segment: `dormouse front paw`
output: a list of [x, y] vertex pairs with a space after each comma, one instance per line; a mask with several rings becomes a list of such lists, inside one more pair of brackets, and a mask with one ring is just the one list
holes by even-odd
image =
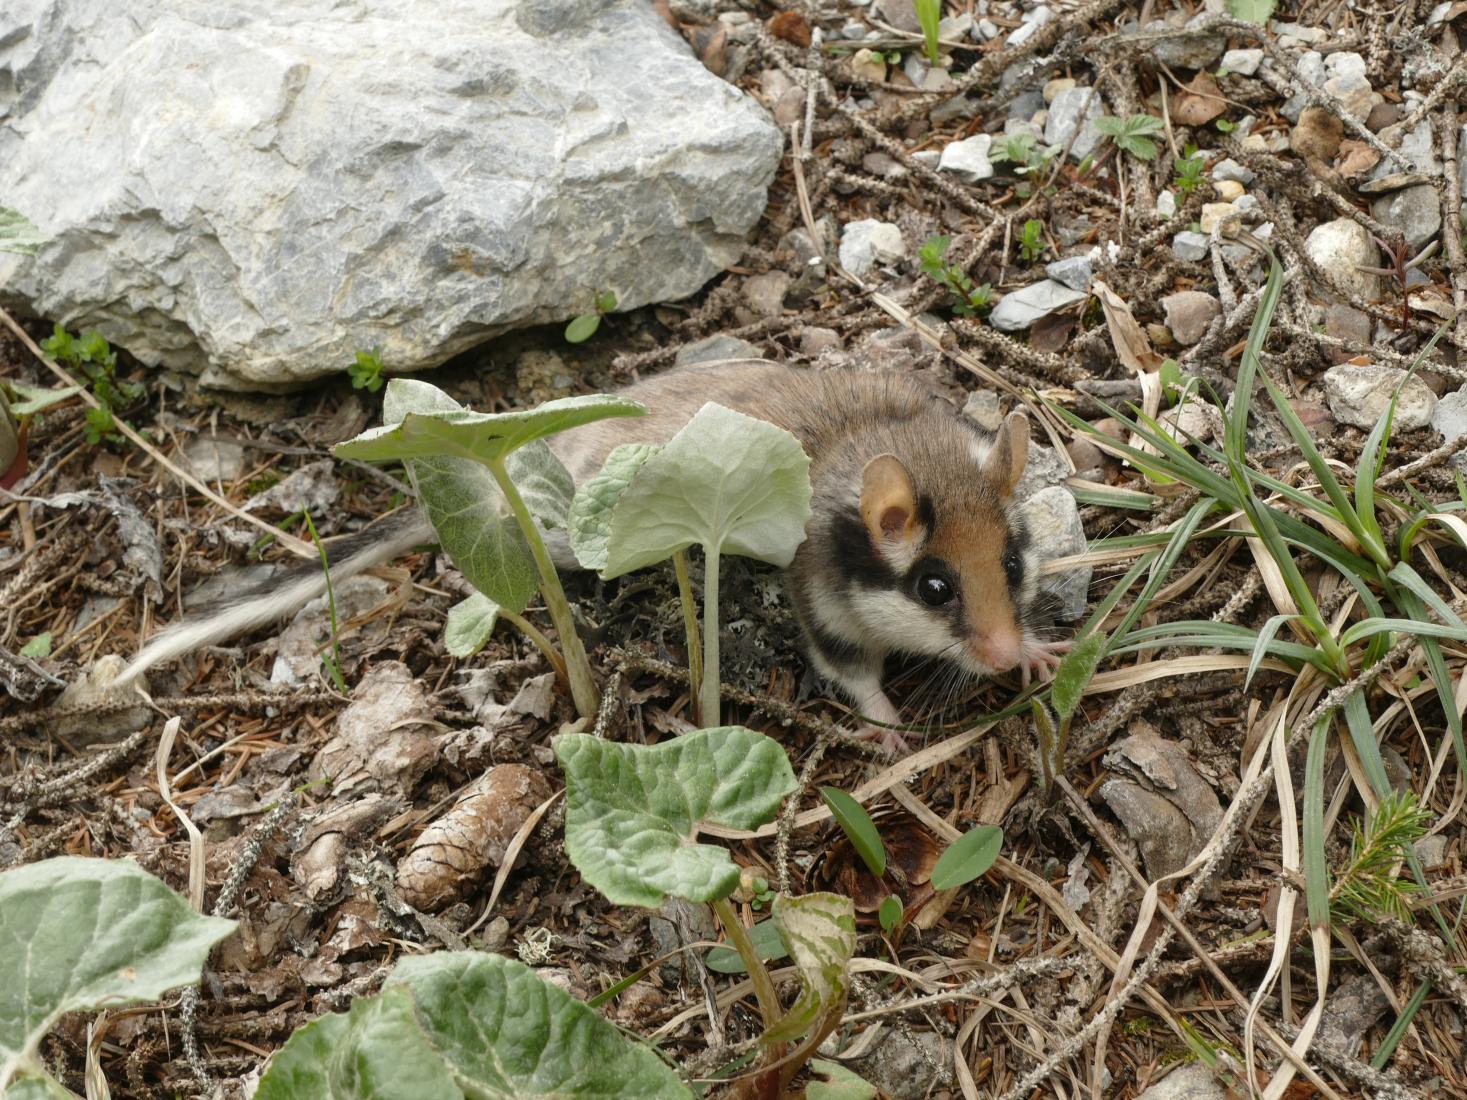
[[1072, 649], [1072, 641], [1055, 641], [1051, 642], [1031, 640], [1026, 642], [1020, 664], [1021, 683], [1024, 688], [1028, 687], [1033, 676], [1043, 681], [1048, 680], [1063, 658]]

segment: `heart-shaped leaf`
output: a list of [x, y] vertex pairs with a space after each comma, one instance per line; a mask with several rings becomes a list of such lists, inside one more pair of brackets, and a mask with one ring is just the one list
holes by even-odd
[[767, 1043], [787, 1042], [807, 1032], [829, 1013], [842, 1009], [846, 998], [850, 963], [856, 944], [854, 905], [851, 899], [831, 893], [816, 893], [797, 897], [779, 896], [773, 903], [771, 914], [800, 976], [802, 987], [801, 995], [783, 1019], [760, 1038]]
[[808, 474], [809, 460], [794, 435], [769, 423], [709, 402], [662, 449], [647, 457], [613, 506], [607, 528], [605, 565], [601, 574], [608, 579], [656, 563], [695, 543], [786, 567], [805, 536], [812, 492]]
[[165, 884], [129, 861], [63, 857], [31, 864], [0, 874], [0, 1053], [0, 1093], [52, 1025], [65, 1012], [156, 999], [169, 990], [196, 982], [211, 948], [233, 930], [236, 922], [197, 914]]
[[591, 735], [569, 734], [558, 737], [553, 745], [566, 778], [566, 849], [584, 879], [614, 903], [657, 907], [668, 894], [699, 903], [724, 898], [737, 886], [740, 871], [724, 848], [693, 842], [694, 835], [705, 822], [749, 830], [772, 819], [782, 799], [797, 788], [785, 751], [770, 738], [742, 726], [709, 728], [652, 746], [613, 743]]
[[538, 977], [527, 965], [496, 955], [470, 951], [455, 951], [403, 958], [387, 981], [385, 990], [410, 989], [419, 1019], [466, 1094], [496, 1100], [644, 1097], [648, 1100], [684, 1100], [693, 1094], [649, 1047], [629, 1039], [594, 1010]]

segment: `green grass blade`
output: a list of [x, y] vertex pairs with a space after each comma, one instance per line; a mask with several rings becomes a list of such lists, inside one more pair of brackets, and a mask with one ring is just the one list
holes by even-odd
[[[1430, 587], [1422, 576], [1409, 564], [1403, 561], [1397, 563], [1388, 574], [1390, 580], [1408, 589], [1450, 624], [1457, 626], [1467, 626], [1445, 601]], [[1411, 618], [1425, 618], [1408, 612]]]
[[821, 797], [830, 809], [838, 825], [850, 840], [857, 853], [874, 876], [879, 878], [885, 873], [887, 858], [884, 845], [874, 824], [864, 808], [848, 793], [837, 788], [827, 786], [820, 788]]
[[1372, 1058], [1370, 1064], [1373, 1069], [1380, 1070], [1385, 1068], [1432, 988], [1432, 982], [1425, 979], [1403, 1008], [1401, 1014], [1393, 1024], [1383, 1041], [1381, 1046]]
[[1308, 918], [1312, 927], [1328, 927], [1330, 916], [1329, 896], [1330, 892], [1329, 871], [1325, 851], [1324, 819], [1325, 791], [1325, 764], [1330, 718], [1326, 716], [1318, 721], [1311, 733], [1307, 752], [1303, 798], [1302, 843], [1301, 855], [1305, 881]]
[[1384, 798], [1390, 793], [1391, 787], [1373, 727], [1364, 693], [1356, 690], [1347, 697], [1342, 707], [1346, 720], [1346, 725], [1367, 777], [1377, 798]]
[[1433, 623], [1421, 620], [1389, 617], [1370, 617], [1353, 624], [1341, 635], [1340, 644], [1346, 647], [1381, 633], [1390, 632], [1408, 634], [1418, 637], [1430, 637], [1467, 642], [1467, 627]]
[[1246, 692], [1269, 646], [1275, 638], [1279, 629], [1287, 622], [1294, 620], [1297, 616], [1277, 614], [1270, 617], [1258, 633], [1245, 676], [1244, 690]]

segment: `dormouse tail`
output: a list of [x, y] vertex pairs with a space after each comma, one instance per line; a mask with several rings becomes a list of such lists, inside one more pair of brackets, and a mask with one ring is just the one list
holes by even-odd
[[[302, 561], [289, 567], [285, 572], [251, 586], [219, 602], [197, 610], [151, 639], [114, 681], [119, 687], [152, 667], [201, 647], [220, 644], [228, 639], [287, 616], [326, 591], [326, 578], [319, 562]], [[324, 542], [333, 584], [400, 556], [416, 545], [436, 541], [436, 533], [418, 508], [412, 507], [390, 514], [353, 535]]]

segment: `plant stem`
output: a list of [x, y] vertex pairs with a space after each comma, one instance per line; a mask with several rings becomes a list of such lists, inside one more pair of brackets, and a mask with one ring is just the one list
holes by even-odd
[[703, 662], [700, 719], [704, 728], [721, 724], [719, 628], [719, 547], [705, 546]]
[[554, 565], [549, 556], [534, 520], [508, 473], [504, 459], [486, 464], [499, 486], [528, 543], [541, 576], [541, 592], [553, 623], [559, 635], [560, 646], [564, 657], [573, 700], [579, 714], [586, 719], [594, 718], [599, 708], [599, 698], [585, 651], [575, 627], [571, 610]]
[[700, 647], [696, 606], [688, 570], [686, 551], [680, 550], [672, 556], [683, 614], [689, 663], [690, 696], [695, 708], [695, 720], [699, 726], [703, 725], [702, 701], [700, 695], [703, 668]]
[[559, 678], [569, 687], [569, 678], [565, 660], [546, 636], [524, 617], [501, 606], [499, 614], [514, 625], [529, 638], [545, 657]]
[[782, 1012], [772, 981], [748, 933], [727, 898], [712, 901], [713, 907], [725, 929], [730, 941], [744, 963], [750, 978], [766, 1029], [774, 1026], [781, 1018]]
[[325, 663], [338, 690], [344, 694], [348, 693], [341, 665], [336, 604], [327, 555], [315, 528], [310, 512], [307, 508], [304, 512], [304, 518], [313, 543], [319, 556], [325, 585], [330, 618], [331, 642], [331, 656], [325, 659]]

